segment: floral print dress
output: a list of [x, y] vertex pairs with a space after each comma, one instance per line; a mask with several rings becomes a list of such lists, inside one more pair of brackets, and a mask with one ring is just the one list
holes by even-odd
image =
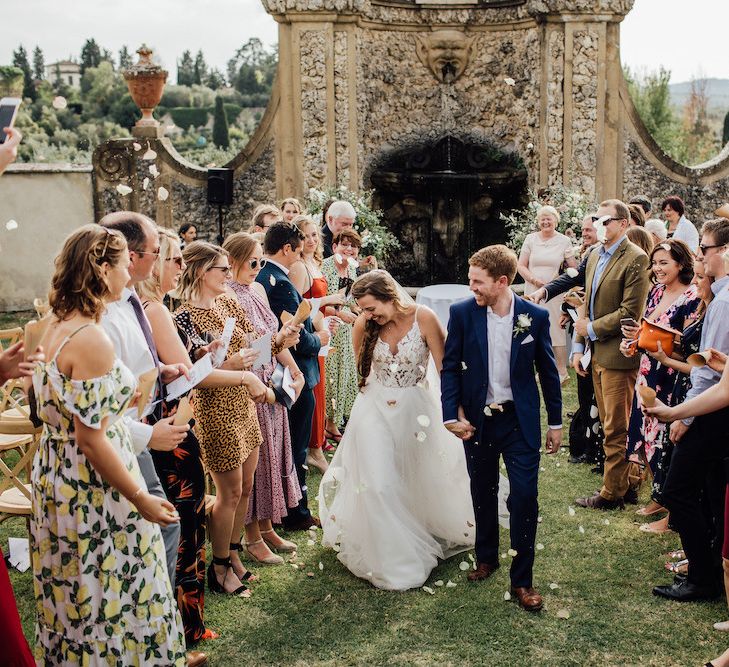
[[[637, 390], [634, 395], [628, 430], [627, 455], [633, 461], [649, 464], [653, 477], [653, 493], [659, 495], [665, 480], [668, 459], [663, 460], [667, 450], [672, 446], [668, 438], [669, 426], [654, 417], [644, 415], [641, 410], [642, 402]], [[644, 317], [675, 329], [681, 331], [701, 302], [697, 296], [695, 286], [691, 285], [675, 300], [663, 314], [656, 318], [650, 318], [660, 302], [666, 287], [658, 283], [650, 291]], [[683, 381], [676, 377], [685, 375], [661, 364], [644, 352], [641, 355], [639, 370], [636, 381], [636, 389], [641, 386], [648, 386], [655, 389], [658, 399], [671, 407], [684, 397], [675, 396], [675, 387]]]
[[146, 521], [129, 501], [102, 479], [76, 445], [74, 434], [74, 415], [91, 428], [100, 429], [103, 420], [109, 416], [106, 434], [126, 468], [142, 488], [146, 488], [133, 451], [129, 433], [121, 418], [133, 395], [136, 379], [118, 359], [106, 375], [85, 381], [68, 378], [57, 368], [56, 357], [69, 338], [65, 339], [52, 361], [36, 366], [33, 383], [43, 430], [32, 472], [33, 514], [31, 525], [31, 545], [34, 591], [37, 610], [35, 657], [38, 665], [185, 665], [185, 648], [180, 621], [167, 572], [164, 548], [159, 526]]
[[[339, 427], [348, 419], [359, 390], [357, 368], [353, 345], [352, 332], [353, 325], [342, 322], [332, 337], [330, 344], [332, 348], [327, 356], [325, 364], [326, 376], [326, 417], [330, 419]], [[335, 294], [339, 289], [339, 276], [333, 255], [323, 261], [321, 269], [328, 285], [328, 294]], [[348, 278], [353, 281], [357, 276], [356, 267], [348, 266]]]

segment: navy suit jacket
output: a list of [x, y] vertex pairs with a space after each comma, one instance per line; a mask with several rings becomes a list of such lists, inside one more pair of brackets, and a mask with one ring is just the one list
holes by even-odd
[[[281, 314], [285, 311], [293, 315], [303, 299], [289, 279], [285, 272], [269, 261], [261, 270], [256, 279], [264, 288], [267, 294], [271, 309], [276, 315], [281, 327]], [[300, 333], [300, 341], [291, 351], [298, 366], [304, 376], [307, 388], [313, 388], [318, 384], [320, 377], [318, 359], [318, 353], [321, 346], [319, 338], [315, 334], [311, 318], [307, 318]]]
[[[487, 325], [487, 309], [477, 305], [474, 297], [451, 305], [441, 378], [441, 397], [444, 421], [458, 419], [458, 406], [463, 406], [466, 418], [476, 429], [475, 441], [482, 436], [488, 384], [488, 354], [500, 352], [488, 350]], [[516, 413], [524, 439], [535, 448], [541, 448], [540, 403], [535, 373], [538, 372], [547, 410], [548, 424], [556, 425], [562, 423], [561, 385], [552, 349], [549, 328], [549, 314], [546, 309], [514, 295], [514, 323], [523, 312], [532, 319], [528, 330], [512, 336], [511, 343], [510, 375]]]

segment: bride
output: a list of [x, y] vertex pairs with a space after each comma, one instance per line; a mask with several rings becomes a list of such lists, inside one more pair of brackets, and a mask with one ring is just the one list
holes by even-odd
[[[435, 314], [425, 306], [417, 306], [386, 271], [374, 270], [358, 278], [350, 290], [363, 312], [354, 324], [353, 339], [359, 372], [363, 380], [343, 438], [321, 482], [319, 492], [319, 511], [323, 532], [323, 544], [338, 550], [338, 558], [352, 573], [383, 589], [400, 590], [422, 586], [439, 560], [472, 547], [475, 539], [474, 516], [462, 442], [444, 428], [437, 389], [430, 387], [426, 376], [430, 355], [439, 374], [444, 350], [444, 333]], [[502, 492], [508, 483], [502, 476]]]

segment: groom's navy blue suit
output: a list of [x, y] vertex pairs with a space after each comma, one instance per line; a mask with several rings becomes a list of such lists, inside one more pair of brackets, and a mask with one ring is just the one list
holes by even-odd
[[[510, 483], [510, 494], [507, 503], [510, 513], [511, 546], [517, 553], [511, 564], [511, 582], [514, 587], [531, 587], [538, 511], [537, 486], [541, 446], [540, 403], [534, 370], [538, 371], [547, 410], [548, 424], [560, 426], [562, 406], [560, 382], [550, 340], [548, 311], [514, 295], [514, 320], [510, 349], [488, 350], [487, 308], [478, 306], [474, 297], [451, 305], [441, 380], [443, 422], [458, 420], [458, 407], [462, 407], [468, 420], [475, 428], [475, 436], [464, 444], [476, 522], [476, 558], [479, 563], [498, 564], [498, 500], [499, 456], [503, 455]], [[510, 355], [510, 379], [514, 402], [505, 406], [504, 413], [494, 410], [489, 417], [484, 412], [489, 384], [488, 361], [490, 354]], [[518, 319], [524, 313], [532, 321], [525, 331], [519, 331]]]

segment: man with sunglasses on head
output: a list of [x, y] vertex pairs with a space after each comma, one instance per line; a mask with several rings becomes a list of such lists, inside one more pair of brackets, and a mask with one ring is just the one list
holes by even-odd
[[[637, 321], [641, 316], [649, 288], [648, 257], [642, 250], [628, 240], [626, 233], [630, 218], [629, 208], [620, 200], [612, 199], [602, 202], [594, 217], [596, 226], [604, 226], [605, 238], [601, 247], [590, 254], [585, 271], [585, 314], [574, 323], [576, 335], [572, 361], [575, 371], [582, 377], [591, 372], [600, 417], [604, 431], [603, 446], [605, 457], [602, 489], [592, 496], [575, 499], [578, 505], [586, 508], [606, 510], [624, 508], [625, 497], [629, 490], [629, 464], [626, 458], [627, 431], [639, 361], [639, 355], [628, 358], [621, 353], [619, 348], [622, 337], [620, 320], [627, 317]], [[583, 362], [587, 353], [590, 358], [589, 364]]]
[[[319, 520], [311, 515], [308, 506], [306, 479], [306, 459], [311, 433], [315, 402], [313, 390], [320, 380], [318, 357], [320, 348], [329, 343], [330, 335], [328, 331], [315, 331], [311, 319], [307, 318], [301, 330], [299, 343], [290, 350], [305, 379], [305, 384], [298, 398], [289, 411], [289, 419], [293, 457], [303, 497], [297, 507], [289, 509], [282, 523], [287, 530], [305, 530], [315, 525], [320, 526]], [[276, 222], [267, 230], [263, 246], [266, 261], [256, 279], [266, 290], [271, 310], [275, 313], [281, 326], [281, 314], [285, 311], [293, 315], [303, 299], [289, 278], [289, 270], [299, 260], [304, 236], [295, 225], [285, 222]]]
[[[664, 488], [664, 504], [670, 512], [672, 527], [678, 532], [689, 563], [688, 576], [675, 578], [673, 585], [656, 586], [653, 590], [655, 595], [678, 601], [718, 598], [722, 576], [721, 548], [724, 537], [724, 494], [727, 479], [723, 463], [729, 456], [729, 407], [702, 416], [673, 422], [670, 428], [670, 439], [675, 445]], [[704, 262], [706, 275], [715, 279], [711, 287], [714, 297], [707, 307], [702, 330], [700, 350], [714, 349], [729, 355], [729, 278], [723, 256], [729, 248], [729, 219], [717, 218], [706, 222], [702, 228], [701, 242], [698, 248], [698, 259]], [[691, 369], [691, 386], [684, 400], [691, 400], [719, 382], [720, 374], [706, 365]], [[700, 500], [703, 494], [711, 515], [709, 522]]]

